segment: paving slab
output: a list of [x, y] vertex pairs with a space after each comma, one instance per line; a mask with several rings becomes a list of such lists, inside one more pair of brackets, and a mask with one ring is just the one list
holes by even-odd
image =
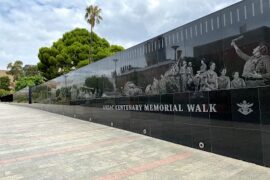
[[62, 179], [113, 180], [121, 179], [140, 180], [156, 180], [163, 179], [167, 180], [184, 179], [190, 180], [197, 179], [253, 179], [259, 179], [266, 180], [270, 179], [270, 168], [263, 167], [250, 163], [214, 154], [198, 150], [130, 132], [89, 122], [80, 120], [27, 107], [17, 106], [9, 104], [0, 104], [0, 180], [14, 179]]

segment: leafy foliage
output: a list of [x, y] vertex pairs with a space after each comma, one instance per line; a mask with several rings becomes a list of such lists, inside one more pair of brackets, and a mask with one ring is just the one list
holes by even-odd
[[89, 64], [89, 60], [82, 60], [84, 61], [80, 61], [77, 66], [77, 68], [80, 68]]
[[23, 68], [23, 70], [24, 76], [28, 76], [26, 77], [40, 75], [40, 73], [36, 65], [25, 65]]
[[9, 85], [10, 87], [10, 80], [8, 76], [2, 76], [4, 77], [0, 77], [0, 89], [8, 91], [10, 90]]
[[15, 90], [17, 91], [22, 89], [28, 86], [35, 86], [43, 83], [44, 81], [42, 76], [38, 75], [35, 76], [23, 77], [19, 79], [16, 83]]
[[125, 49], [121, 46], [117, 45], [111, 45], [110, 50], [112, 54], [116, 53], [120, 51], [123, 51]]
[[[23, 62], [18, 60], [13, 63], [9, 63], [7, 67], [9, 69], [8, 74], [10, 74], [14, 76], [14, 81], [16, 82], [15, 89], [17, 91], [22, 89], [28, 86], [35, 86], [40, 84], [44, 82], [44, 78], [41, 76], [37, 66], [33, 65], [25, 65], [23, 68]], [[7, 83], [6, 80], [5, 82]]]
[[0, 97], [5, 96], [11, 93], [9, 92], [11, 91], [3, 90], [5, 89], [0, 89]]
[[10, 84], [10, 80], [8, 76], [2, 76], [4, 77], [0, 77], [0, 97], [10, 94], [10, 87], [9, 89]]
[[[38, 56], [40, 61], [38, 64], [38, 68], [42, 75], [48, 80], [52, 79], [58, 76], [66, 73], [72, 70], [83, 66], [89, 64], [90, 37], [90, 33], [85, 29], [77, 28], [73, 30], [64, 34], [62, 38], [55, 42], [53, 44], [51, 47], [44, 47], [40, 48]], [[93, 40], [91, 51], [91, 61], [94, 62], [106, 57], [112, 55], [120, 50], [124, 49], [123, 47], [115, 45], [110, 45], [108, 41], [104, 38], [100, 38], [96, 33], [92, 33], [92, 42]]]

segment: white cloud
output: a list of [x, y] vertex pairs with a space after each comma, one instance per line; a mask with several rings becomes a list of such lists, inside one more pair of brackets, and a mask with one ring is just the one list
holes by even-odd
[[[49, 46], [55, 41], [60, 38], [62, 34], [77, 27], [89, 28], [84, 19], [85, 7], [90, 4], [97, 4], [102, 10], [103, 21], [98, 25], [94, 29], [99, 35], [106, 38], [113, 44], [120, 44], [126, 47], [134, 45], [166, 31], [179, 26], [238, 1], [239, 0], [145, 0], [138, 0], [134, 1], [126, 0], [111, 1], [101, 0], [79, 0], [75, 1], [65, 0], [0, 0], [0, 69], [4, 69], [8, 63], [17, 59], [23, 60], [25, 64], [35, 64], [39, 61], [37, 55], [40, 47]], [[196, 12], [193, 10], [196, 6]]]

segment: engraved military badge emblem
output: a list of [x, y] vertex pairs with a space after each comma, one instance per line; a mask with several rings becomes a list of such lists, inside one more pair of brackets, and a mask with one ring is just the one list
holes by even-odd
[[238, 112], [239, 112], [244, 115], [246, 116], [247, 115], [253, 112], [252, 108], [253, 104], [254, 103], [249, 103], [245, 100], [241, 103], [237, 104], [238, 108], [239, 106]]

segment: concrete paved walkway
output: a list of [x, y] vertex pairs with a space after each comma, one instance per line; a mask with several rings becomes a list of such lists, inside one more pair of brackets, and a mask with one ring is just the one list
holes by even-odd
[[0, 180], [7, 179], [74, 179], [78, 180], [87, 179], [131, 179], [146, 180], [168, 179], [172, 180], [179, 179], [185, 179], [189, 180], [198, 179], [257, 179], [270, 179], [270, 169], [245, 162], [197, 150], [129, 132], [71, 118], [34, 109], [6, 104], [0, 104]]

